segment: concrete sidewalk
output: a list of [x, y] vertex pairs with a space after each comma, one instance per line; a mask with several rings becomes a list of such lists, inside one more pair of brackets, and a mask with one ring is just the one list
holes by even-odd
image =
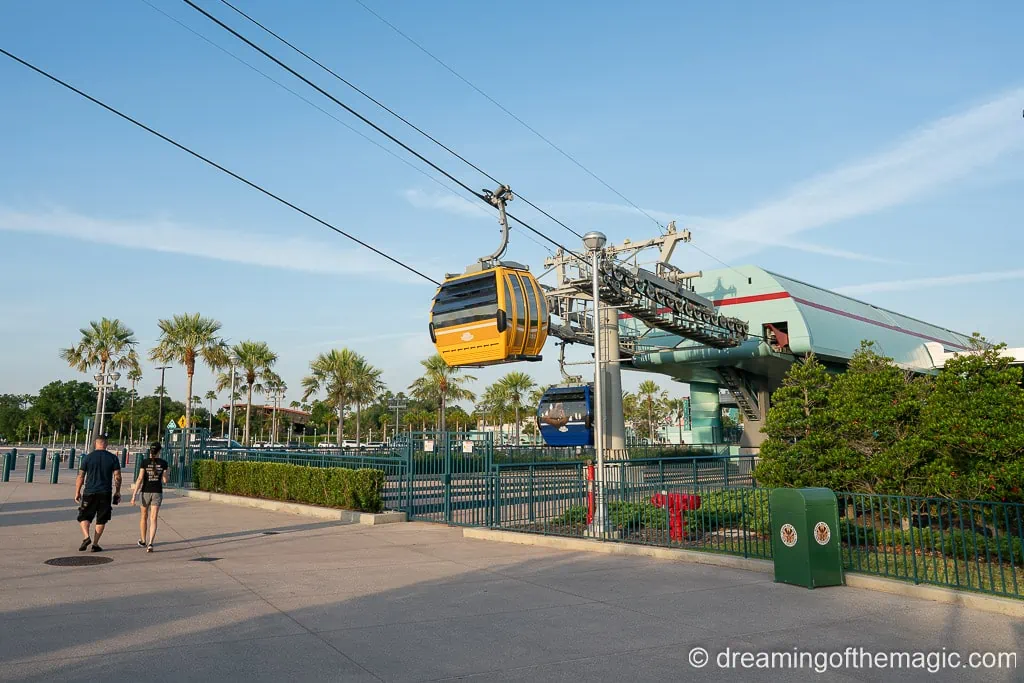
[[[9, 483], [0, 488], [0, 681], [140, 680], [149, 681], [407, 681], [448, 679], [548, 681], [793, 680], [1021, 680], [1024, 625], [1010, 618], [849, 588], [809, 590], [775, 584], [763, 574], [642, 558], [596, 555], [463, 539], [459, 529], [416, 523], [374, 527], [344, 524], [167, 496], [155, 554], [136, 548], [138, 510], [119, 506], [102, 542], [113, 562], [98, 567], [62, 568], [42, 564], [48, 558], [77, 555], [78, 536], [71, 484]], [[720, 669], [715, 660], [722, 651], [838, 651], [851, 647], [873, 651], [1019, 652], [1016, 670], [939, 670], [843, 669], [833, 671]], [[703, 669], [693, 669], [687, 658], [700, 645], [713, 660]]]

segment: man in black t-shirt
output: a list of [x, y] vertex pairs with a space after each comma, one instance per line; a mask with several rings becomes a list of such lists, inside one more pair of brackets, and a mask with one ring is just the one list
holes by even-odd
[[[76, 482], [75, 495], [75, 502], [79, 504], [78, 519], [84, 537], [79, 549], [84, 552], [91, 545], [94, 552], [103, 551], [98, 542], [112, 514], [111, 505], [119, 504], [122, 481], [119, 458], [107, 450], [107, 435], [99, 435], [95, 441], [95, 450], [82, 458]], [[96, 522], [94, 536], [90, 539], [89, 527], [95, 517]]]
[[139, 476], [133, 487], [131, 505], [135, 504], [137, 496], [141, 492], [140, 538], [137, 544], [141, 547], [146, 547], [148, 552], [153, 552], [153, 544], [157, 530], [159, 509], [162, 502], [163, 483], [167, 483], [169, 475], [169, 466], [166, 460], [159, 457], [162, 447], [159, 442], [152, 442], [149, 451], [149, 457], [140, 463]]

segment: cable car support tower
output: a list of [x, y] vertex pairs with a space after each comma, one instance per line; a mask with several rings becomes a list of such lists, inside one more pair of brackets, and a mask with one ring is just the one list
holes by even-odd
[[[545, 269], [556, 272], [556, 287], [546, 288], [546, 296], [552, 315], [562, 320], [550, 324], [550, 333], [565, 343], [579, 343], [594, 346], [595, 332], [600, 335], [598, 366], [604, 395], [615, 397], [602, 403], [602, 429], [605, 448], [610, 452], [625, 451], [625, 430], [621, 396], [621, 363], [631, 358], [644, 338], [653, 331], [662, 331], [716, 349], [736, 347], [747, 339], [749, 328], [747, 321], [718, 314], [713, 301], [694, 292], [692, 282], [701, 272], [685, 272], [670, 263], [676, 245], [692, 240], [689, 230], [678, 231], [674, 222], [670, 222], [666, 234], [640, 242], [625, 241], [620, 245], [608, 245], [600, 251], [598, 282], [600, 304], [595, 312], [592, 290], [592, 265], [561, 249], [545, 260]], [[625, 314], [643, 322], [647, 330], [636, 335], [620, 336], [619, 314]], [[656, 248], [660, 251], [653, 272], [637, 265], [639, 251]]]

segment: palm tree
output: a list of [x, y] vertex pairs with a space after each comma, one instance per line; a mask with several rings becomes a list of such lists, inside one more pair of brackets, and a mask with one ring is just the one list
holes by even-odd
[[134, 430], [134, 419], [135, 401], [137, 397], [136, 384], [142, 380], [143, 376], [140, 368], [136, 366], [128, 371], [127, 377], [131, 385], [131, 400], [130, 419], [129, 440], [133, 440]]
[[497, 429], [498, 436], [499, 445], [503, 439], [503, 426], [510, 410], [510, 401], [505, 387], [500, 382], [488, 386], [485, 390], [478, 407], [481, 414], [491, 416]]
[[287, 389], [287, 386], [281, 377], [271, 370], [267, 370], [265, 374], [263, 385], [266, 393], [273, 397], [274, 401], [272, 408], [272, 416], [270, 432], [270, 440], [274, 443], [278, 443], [278, 396], [282, 396]]
[[665, 406], [677, 422], [679, 437], [679, 443], [682, 444], [683, 421], [687, 412], [688, 398], [674, 398], [666, 401]]
[[[157, 344], [150, 352], [150, 359], [162, 363], [176, 363], [184, 365], [187, 375], [186, 396], [191, 397], [196, 364], [199, 359], [214, 371], [227, 364], [225, 344], [217, 334], [221, 327], [221, 323], [212, 319], [202, 317], [199, 313], [175, 315], [170, 319], [162, 319], [157, 322], [161, 332]], [[186, 400], [186, 424], [191, 426], [192, 403]]]
[[214, 390], [210, 390], [206, 392], [205, 397], [209, 403], [209, 422], [208, 429], [212, 434], [213, 408], [213, 403], [217, 398], [217, 394]]
[[655, 425], [654, 414], [655, 410], [660, 408], [667, 395], [653, 380], [646, 380], [639, 385], [638, 389], [639, 405], [646, 411], [651, 443], [655, 442]]
[[[69, 348], [60, 350], [59, 356], [73, 368], [81, 372], [88, 372], [94, 368], [99, 369], [99, 374], [104, 375], [109, 371], [118, 370], [138, 370], [138, 358], [135, 348], [138, 343], [133, 331], [117, 319], [108, 319], [104, 317], [99, 322], [91, 321], [88, 327], [80, 329], [81, 337], [78, 343]], [[102, 411], [102, 391], [97, 391], [96, 413], [98, 417]], [[99, 425], [93, 426], [98, 434]]]
[[361, 443], [361, 410], [362, 406], [372, 402], [381, 394], [385, 387], [380, 378], [382, 371], [370, 364], [361, 356], [357, 356], [351, 373], [351, 396], [356, 405], [356, 438], [357, 448]]
[[[251, 408], [253, 392], [262, 393], [264, 389], [263, 383], [278, 357], [265, 342], [245, 340], [232, 347], [230, 352], [236, 359], [236, 368], [242, 372], [243, 384], [247, 387], [246, 410], [246, 416], [243, 440], [243, 444], [248, 446], [250, 442]], [[217, 376], [217, 391], [230, 390], [231, 382], [231, 374], [227, 372]], [[238, 399], [232, 396], [232, 402]], [[228, 438], [234, 438], [233, 434]]]
[[439, 353], [434, 355], [420, 362], [426, 371], [424, 375], [417, 379], [409, 388], [416, 399], [436, 403], [438, 407], [438, 418], [439, 431], [444, 433], [446, 429], [445, 420], [445, 410], [448, 402], [463, 400], [475, 401], [475, 395], [463, 386], [464, 382], [475, 381], [475, 377], [462, 374], [461, 368], [448, 366]]
[[347, 348], [335, 349], [318, 355], [310, 364], [311, 374], [301, 380], [304, 389], [303, 400], [307, 400], [311, 396], [322, 391], [327, 395], [327, 403], [336, 408], [338, 420], [336, 443], [340, 447], [343, 439], [344, 425], [344, 413], [353, 397], [353, 376], [359, 355]]
[[507, 374], [498, 382], [503, 388], [509, 403], [514, 411], [515, 427], [515, 445], [520, 445], [520, 408], [524, 399], [537, 386], [535, 381], [526, 373], [515, 371]]

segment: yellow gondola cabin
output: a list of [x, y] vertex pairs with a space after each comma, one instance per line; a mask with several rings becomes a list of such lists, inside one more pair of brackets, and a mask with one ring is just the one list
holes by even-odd
[[446, 278], [434, 297], [430, 319], [430, 334], [438, 352], [449, 366], [483, 366], [520, 361], [537, 361], [548, 336], [549, 314], [542, 288], [526, 266], [505, 262], [495, 266]]

